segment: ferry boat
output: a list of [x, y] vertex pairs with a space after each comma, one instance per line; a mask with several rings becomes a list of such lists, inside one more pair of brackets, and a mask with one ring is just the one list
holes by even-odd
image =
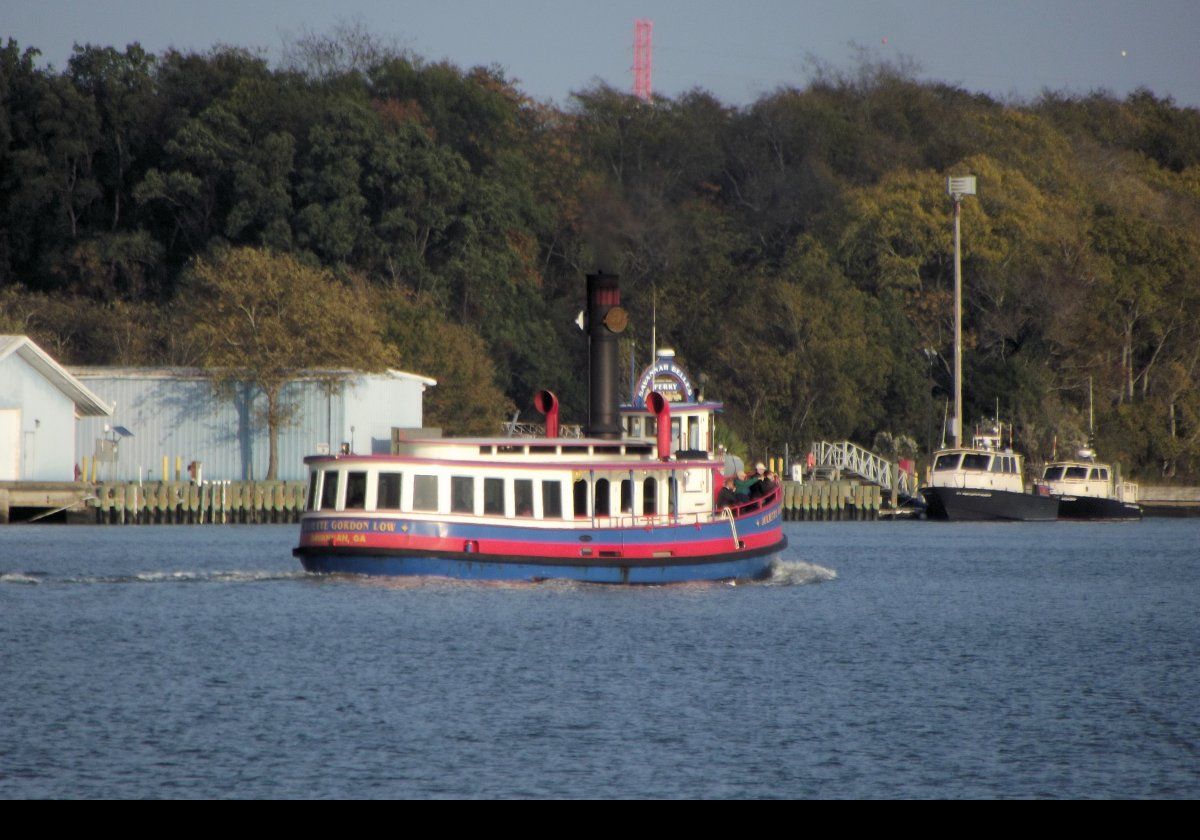
[[1036, 484], [1033, 493], [1026, 492], [1024, 486], [1022, 456], [1009, 447], [1002, 447], [1003, 425], [997, 422], [975, 432], [971, 447], [956, 447], [938, 450], [931, 465], [927, 485], [920, 490], [927, 504], [926, 515], [929, 519], [963, 521], [999, 520], [1004, 521], [1054, 521], [1058, 516], [1059, 502], [1044, 485]]
[[[782, 494], [780, 486], [747, 503], [724, 509], [716, 504], [725, 464], [710, 451], [675, 444], [712, 438], [689, 422], [672, 421], [670, 399], [654, 389], [636, 414], [647, 414], [643, 437], [624, 437], [617, 404], [616, 339], [627, 323], [615, 275], [588, 275], [589, 413], [585, 437], [559, 437], [558, 401], [549, 390], [538, 393], [534, 404], [545, 416], [545, 435], [538, 437], [395, 439], [390, 455], [318, 455], [305, 458], [311, 477], [296, 555], [307, 571], [530, 581], [561, 578], [598, 583], [643, 584], [752, 579], [768, 576], [773, 559], [788, 544], [782, 532]], [[693, 414], [704, 415], [703, 403], [692, 403]]]
[[1094, 452], [1088, 448], [1078, 451], [1078, 460], [1053, 461], [1045, 466], [1042, 479], [1052, 495], [1059, 499], [1058, 518], [1071, 519], [1137, 520], [1142, 519], [1142, 509], [1137, 503], [1137, 484], [1120, 481], [1116, 471], [1111, 465], [1095, 461]]

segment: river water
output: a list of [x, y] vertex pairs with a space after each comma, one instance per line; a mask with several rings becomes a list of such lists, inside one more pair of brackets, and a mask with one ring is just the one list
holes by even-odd
[[771, 580], [762, 584], [625, 588], [559, 583], [510, 585], [307, 576], [290, 555], [296, 526], [6, 527], [0, 536], [0, 797], [1198, 797], [1200, 788], [1200, 520], [1149, 520], [1136, 524], [788, 523], [790, 546]]

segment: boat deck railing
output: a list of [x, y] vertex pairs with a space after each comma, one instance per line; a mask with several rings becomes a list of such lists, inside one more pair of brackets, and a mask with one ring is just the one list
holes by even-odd
[[593, 523], [598, 527], [630, 528], [635, 527], [673, 527], [709, 524], [720, 521], [727, 521], [728, 515], [732, 515], [735, 521], [746, 517], [777, 504], [782, 496], [782, 485], [761, 497], [736, 505], [708, 511], [674, 514], [670, 513], [639, 515], [624, 513], [608, 517], [593, 517]]

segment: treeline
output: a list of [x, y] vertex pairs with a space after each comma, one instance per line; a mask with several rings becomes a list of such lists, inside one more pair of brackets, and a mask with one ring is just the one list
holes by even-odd
[[568, 417], [584, 412], [583, 338], [572, 322], [581, 305], [584, 272], [619, 271], [633, 322], [625, 348], [639, 369], [649, 360], [653, 311], [659, 346], [672, 346], [753, 453], [799, 451], [816, 439], [914, 439], [922, 450], [938, 443], [951, 376], [952, 227], [945, 175], [974, 174], [980, 189], [963, 207], [967, 418], [1000, 417], [1017, 425], [1017, 445], [1036, 459], [1086, 442], [1090, 381], [1101, 453], [1146, 478], [1197, 478], [1200, 463], [1200, 113], [1142, 90], [1126, 98], [1048, 94], [1031, 103], [1004, 103], [948, 85], [922, 82], [904, 65], [866, 65], [850, 73], [824, 72], [736, 109], [699, 90], [646, 104], [602, 84], [577, 93], [564, 108], [532, 101], [500, 70], [433, 63], [344, 32], [300, 40], [279, 68], [251, 52], [223, 47], [203, 55], [83, 46], [61, 71], [38, 67], [37, 52], [10, 41], [0, 52], [0, 331], [28, 332], [69, 364], [196, 364], [212, 357], [196, 336], [195, 268], [247, 248], [326, 271], [369, 313], [357, 330], [378, 331], [383, 362], [439, 378], [429, 403], [433, 423], [483, 432], [546, 386], [560, 392]]

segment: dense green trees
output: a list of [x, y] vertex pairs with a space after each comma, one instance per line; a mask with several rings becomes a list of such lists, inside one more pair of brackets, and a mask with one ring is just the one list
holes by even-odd
[[[1103, 451], [1146, 476], [1200, 478], [1200, 113], [1141, 90], [1130, 96], [1047, 94], [1030, 104], [1003, 103], [947, 85], [919, 82], [909, 67], [867, 62], [850, 72], [816, 71], [805, 87], [781, 87], [743, 108], [729, 107], [702, 90], [645, 103], [603, 84], [578, 92], [564, 108], [530, 101], [501, 70], [431, 63], [352, 28], [299, 40], [281, 69], [246, 49], [152, 55], [137, 47], [80, 46], [61, 73], [41, 66], [36, 52], [10, 41], [0, 49], [0, 330], [29, 332], [70, 363], [219, 363], [212, 350], [236, 313], [202, 336], [195, 289], [239, 276], [247, 291], [284, 271], [357, 306], [362, 336], [375, 336], [360, 363], [392, 365], [434, 376], [442, 383], [427, 396], [431, 423], [483, 433], [542, 386], [556, 389], [569, 416], [584, 413], [583, 342], [573, 323], [588, 270], [618, 271], [633, 320], [623, 352], [648, 361], [654, 312], [659, 345], [672, 345], [756, 456], [830, 436], [872, 442], [878, 433], [936, 444], [950, 377], [951, 226], [945, 176], [976, 174], [980, 194], [963, 205], [968, 415], [977, 419], [998, 409], [1019, 426], [1018, 444], [1035, 457], [1085, 441], [1088, 381], [1092, 382]], [[304, 356], [314, 365], [352, 364], [340, 345]], [[234, 257], [257, 264], [254, 273], [229, 267]]]

